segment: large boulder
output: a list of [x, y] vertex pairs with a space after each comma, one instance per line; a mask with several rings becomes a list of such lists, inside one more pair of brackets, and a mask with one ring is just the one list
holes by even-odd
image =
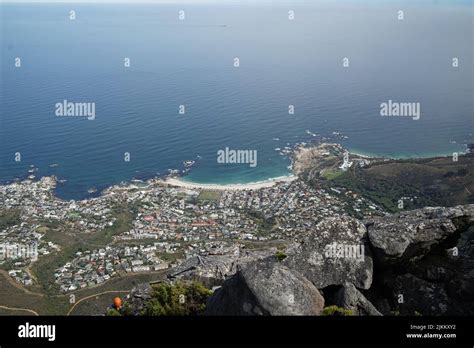
[[334, 285], [342, 285], [349, 282], [362, 289], [369, 289], [372, 283], [373, 265], [370, 248], [367, 242], [367, 230], [363, 223], [353, 218], [345, 216], [324, 219], [318, 223], [310, 235], [301, 242], [287, 252], [288, 257], [283, 261], [284, 265], [301, 273], [319, 289]]
[[297, 272], [286, 267], [273, 258], [248, 264], [237, 272], [234, 276], [224, 282], [223, 286], [215, 291], [208, 301], [206, 314], [213, 315], [318, 315], [322, 312], [324, 305], [324, 299], [314, 285]]
[[343, 308], [351, 310], [353, 315], [360, 316], [378, 316], [382, 315], [368, 299], [359, 291], [358, 291], [354, 285], [350, 283], [346, 283], [338, 292], [336, 295], [336, 305]]
[[452, 237], [457, 237], [461, 231], [465, 230], [474, 223], [474, 205], [468, 205], [449, 208], [440, 207], [434, 208], [426, 208], [395, 214], [389, 216], [372, 218], [366, 222], [368, 230], [369, 239], [375, 254], [381, 262], [407, 261], [427, 254], [436, 246]]

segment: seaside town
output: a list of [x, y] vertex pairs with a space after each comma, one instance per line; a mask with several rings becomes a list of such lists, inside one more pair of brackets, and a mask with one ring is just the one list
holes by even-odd
[[[327, 189], [310, 185], [296, 176], [292, 176], [260, 184], [225, 186], [194, 185], [175, 177], [164, 178], [113, 186], [105, 190], [99, 197], [77, 201], [63, 201], [53, 194], [58, 180], [54, 177], [44, 177], [38, 180], [29, 179], [0, 186], [0, 203], [4, 210], [10, 212], [12, 222], [0, 230], [0, 246], [14, 246], [37, 245], [36, 255], [21, 253], [12, 258], [0, 249], [0, 267], [6, 269], [12, 278], [25, 285], [34, 285], [35, 279], [31, 272], [32, 265], [44, 256], [52, 254], [67, 254], [69, 258], [54, 273], [54, 281], [59, 290], [64, 293], [100, 284], [120, 274], [158, 271], [176, 266], [190, 257], [204, 255], [234, 253], [236, 249], [274, 241], [294, 241], [308, 233], [322, 218], [357, 212], [367, 215], [383, 213], [382, 209], [356, 193], [340, 188]], [[62, 236], [85, 242], [71, 254], [69, 245], [62, 246], [53, 242], [49, 236], [54, 231]], [[124, 208], [128, 215], [128, 229], [119, 230], [120, 208]], [[92, 238], [99, 230], [111, 238], [100, 241]]]

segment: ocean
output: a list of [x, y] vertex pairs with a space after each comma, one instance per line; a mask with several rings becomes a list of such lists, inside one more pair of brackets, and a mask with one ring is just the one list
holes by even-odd
[[[201, 183], [244, 183], [260, 181], [289, 174], [289, 159], [280, 153], [285, 147], [322, 140], [341, 143], [353, 152], [392, 157], [426, 157], [466, 151], [466, 144], [474, 142], [473, 1], [428, 1], [329, 1], [263, 4], [196, 4], [176, 5], [154, 4], [0, 4], [1, 35], [0, 136], [0, 183], [28, 176], [31, 164], [37, 168], [35, 176], [55, 175], [63, 181], [57, 188], [57, 195], [64, 199], [82, 199], [98, 193], [108, 186], [135, 178], [144, 179], [168, 173], [168, 169], [183, 169], [183, 160], [197, 161], [185, 179]], [[421, 114], [418, 120], [408, 117], [381, 117], [380, 105], [388, 100], [420, 104]], [[55, 104], [65, 101], [95, 103], [95, 117], [57, 117]], [[226, 148], [257, 151], [258, 165], [217, 163], [217, 152]], [[294, 11], [294, 20], [289, 20], [289, 11]], [[289, 114], [289, 105], [294, 105], [294, 114]], [[70, 11], [75, 11], [75, 20], [70, 19]], [[182, 9], [186, 20], [178, 19]], [[99, 189], [96, 193], [87, 192], [92, 187]], [[453, 68], [453, 58], [457, 58], [458, 66]], [[234, 66], [235, 58], [239, 58], [239, 67]], [[184, 106], [185, 114], [180, 114], [180, 105]], [[403, 9], [403, 21], [397, 18]], [[123, 66], [127, 57], [131, 66]]]

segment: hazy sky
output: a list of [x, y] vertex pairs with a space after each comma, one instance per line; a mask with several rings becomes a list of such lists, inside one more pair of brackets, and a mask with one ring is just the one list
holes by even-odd
[[397, 3], [397, 2], [429, 4], [468, 4], [473, 5], [474, 0], [397, 0], [0, 0], [0, 3], [78, 3], [146, 3], [169, 4], [173, 4], [212, 3], [216, 4], [221, 3], [253, 4], [257, 3], [276, 4], [286, 4], [309, 3], [323, 2], [344, 3], [350, 2], [355, 3], [359, 2], [363, 3], [372, 2], [376, 3], [387, 2], [392, 2]]
[[[254, 3], [258, 2], [273, 3], [293, 3], [296, 1], [288, 0], [0, 0], [0, 3], [5, 2], [3, 3], [10, 2], [14, 3], [23, 2], [42, 2], [75, 3], [139, 3], [166, 3], [170, 4], [177, 3], [221, 3], [225, 2], [240, 3]], [[317, 1], [315, 0], [297, 0], [296, 2]]]

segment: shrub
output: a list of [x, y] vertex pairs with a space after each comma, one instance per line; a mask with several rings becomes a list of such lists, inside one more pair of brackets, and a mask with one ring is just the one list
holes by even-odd
[[207, 298], [211, 295], [211, 291], [206, 288], [201, 284], [197, 282], [192, 282], [190, 285], [182, 282], [178, 282], [174, 284], [166, 283], [161, 283], [154, 287], [151, 298], [147, 303], [143, 314], [152, 316], [171, 315], [179, 316], [184, 315], [195, 315], [202, 314], [205, 310]]
[[114, 308], [109, 308], [106, 314], [108, 316], [121, 316], [120, 312]]
[[335, 305], [333, 305], [331, 306], [325, 307], [323, 310], [322, 315], [327, 316], [349, 316], [353, 315], [353, 314], [352, 310], [342, 308]]
[[283, 251], [279, 250], [277, 250], [275, 254], [276, 257], [280, 262], [286, 258], [287, 256]]

